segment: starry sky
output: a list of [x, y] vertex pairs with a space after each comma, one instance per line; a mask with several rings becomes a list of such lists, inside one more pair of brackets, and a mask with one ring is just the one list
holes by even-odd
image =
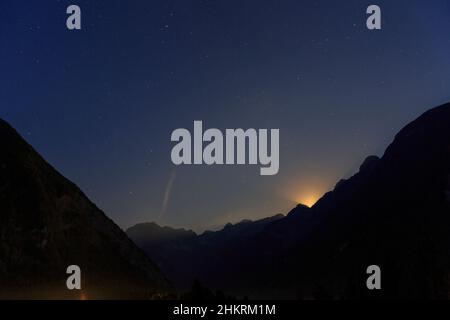
[[[381, 155], [400, 128], [428, 109], [450, 100], [450, 4], [449, 0], [343, 1], [256, 0], [100, 1], [49, 1], [0, 0], [0, 117], [8, 121], [59, 171], [74, 182], [123, 229], [139, 222], [154, 221], [166, 225], [204, 230], [244, 219], [256, 219], [287, 211], [299, 202], [311, 204], [339, 180], [354, 174], [365, 157], [372, 154]], [[202, 120], [205, 127], [224, 128], [280, 128], [280, 172], [274, 176], [259, 176], [259, 166], [174, 166], [170, 160], [170, 133], [177, 128], [192, 128], [194, 120]], [[366, 27], [366, 7], [375, 3], [382, 8], [382, 31], [369, 31]], [[69, 31], [66, 27], [66, 7], [71, 4], [80, 5], [82, 12], [82, 31]]]

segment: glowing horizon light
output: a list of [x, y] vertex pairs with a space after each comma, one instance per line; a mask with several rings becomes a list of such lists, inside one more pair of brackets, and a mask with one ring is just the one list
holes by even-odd
[[300, 204], [306, 205], [307, 207], [311, 207], [320, 199], [320, 195], [319, 195], [316, 193], [307, 193], [296, 198], [294, 201]]

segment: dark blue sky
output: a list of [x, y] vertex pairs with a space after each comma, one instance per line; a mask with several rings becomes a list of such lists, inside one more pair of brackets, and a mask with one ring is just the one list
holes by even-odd
[[[341, 178], [354, 173], [366, 155], [382, 153], [397, 131], [427, 109], [450, 100], [450, 2], [446, 0], [420, 1], [279, 1], [185, 1], [35, 1], [1, 0], [0, 5], [0, 116], [12, 124], [57, 169], [80, 186], [92, 200], [122, 227], [145, 221], [199, 229], [245, 218], [257, 218], [288, 211], [297, 201], [311, 202], [328, 190]], [[203, 120], [204, 126], [220, 128], [280, 128], [280, 173], [275, 176], [260, 176], [257, 166], [173, 167], [170, 158], [170, 133], [177, 128], [192, 128], [193, 120]], [[65, 26], [66, 6], [76, 4], [82, 8], [82, 31], [68, 31]], [[366, 30], [366, 7], [377, 3], [382, 9], [382, 31]], [[162, 207], [166, 193], [168, 206]]]

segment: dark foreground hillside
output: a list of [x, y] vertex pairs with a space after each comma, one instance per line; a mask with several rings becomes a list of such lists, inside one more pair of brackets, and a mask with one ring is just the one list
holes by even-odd
[[[157, 294], [164, 293], [170, 290], [170, 285], [159, 269], [129, 238], [72, 183], [63, 177], [47, 163], [5, 121], [0, 121], [0, 298], [150, 298]], [[66, 268], [70, 265], [78, 265], [82, 272], [82, 291], [70, 291], [66, 289]]]

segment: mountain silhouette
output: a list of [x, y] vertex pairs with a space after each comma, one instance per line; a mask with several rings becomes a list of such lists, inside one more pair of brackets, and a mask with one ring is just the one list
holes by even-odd
[[[153, 262], [128, 238], [124, 232], [86, 197], [77, 186], [65, 178], [54, 169], [29, 145], [20, 136], [6, 121], [0, 120], [0, 291], [0, 298], [71, 298], [150, 298], [157, 294], [165, 293], [171, 290], [171, 286], [165, 277]], [[66, 287], [66, 270], [69, 265], [77, 265], [81, 268], [82, 290], [69, 291]]]
[[199, 235], [190, 230], [178, 229], [167, 227], [161, 227], [154, 223], [137, 224], [126, 231], [129, 237], [157, 262], [159, 266], [181, 291], [188, 290], [196, 279], [206, 279], [217, 276], [214, 270], [222, 270], [228, 257], [234, 260], [233, 250], [239, 250], [240, 245], [250, 240], [272, 222], [282, 219], [284, 215], [277, 215], [256, 221], [244, 220], [234, 225], [229, 223], [221, 231], [207, 231]]
[[[156, 246], [146, 246], [144, 234], [134, 239], [171, 277], [180, 288], [197, 278], [208, 287], [223, 290], [227, 293], [257, 298], [322, 299], [358, 299], [362, 298], [385, 299], [407, 298], [446, 299], [450, 297], [450, 105], [445, 104], [427, 112], [406, 126], [398, 133], [381, 158], [370, 156], [363, 162], [358, 172], [349, 179], [339, 181], [333, 190], [327, 193], [311, 208], [300, 205], [290, 211], [287, 215], [266, 223], [248, 222], [240, 232], [232, 233], [229, 226], [218, 232], [189, 237], [178, 241], [175, 237]], [[368, 276], [366, 270], [369, 265], [377, 265], [381, 268], [382, 290], [368, 290], [366, 284]]]

